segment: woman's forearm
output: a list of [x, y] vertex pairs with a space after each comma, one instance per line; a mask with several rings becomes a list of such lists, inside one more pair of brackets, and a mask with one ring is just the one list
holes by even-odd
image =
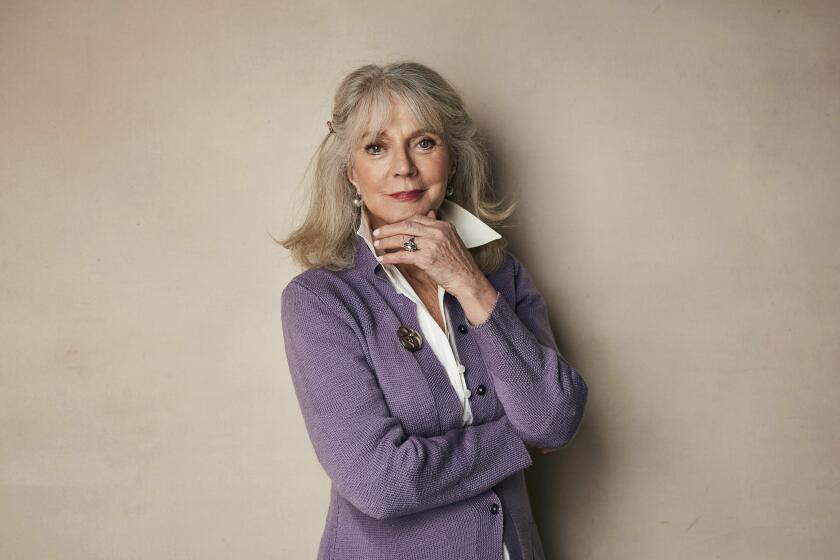
[[549, 322], [545, 301], [525, 268], [514, 259], [517, 269], [514, 300], [512, 304], [499, 292], [494, 289], [495, 298], [489, 311], [482, 311], [488, 298], [485, 294], [473, 297], [467, 295], [463, 301], [471, 307], [472, 313], [484, 320], [476, 324], [465, 311], [471, 332], [476, 340], [488, 372], [492, 375], [497, 395], [513, 425], [528, 444], [542, 448], [559, 448], [571, 441], [582, 419], [588, 395], [588, 388], [582, 377], [559, 353]]

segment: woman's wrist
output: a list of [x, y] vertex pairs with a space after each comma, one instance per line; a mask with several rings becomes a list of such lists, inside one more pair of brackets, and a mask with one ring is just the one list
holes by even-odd
[[460, 303], [466, 318], [472, 326], [480, 325], [488, 319], [495, 304], [498, 293], [496, 289], [483, 274], [481, 277], [470, 283], [461, 290], [452, 294]]

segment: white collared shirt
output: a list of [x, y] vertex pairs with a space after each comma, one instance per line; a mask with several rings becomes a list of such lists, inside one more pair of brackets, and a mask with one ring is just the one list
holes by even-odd
[[[463, 406], [464, 411], [463, 425], [471, 424], [473, 419], [469, 400], [471, 393], [466, 385], [464, 374], [465, 368], [459, 358], [453, 332], [451, 319], [443, 301], [445, 289], [438, 285], [438, 306], [444, 318], [445, 332], [440, 327], [408, 281], [394, 264], [382, 263], [383, 268], [397, 291], [412, 300], [417, 305], [418, 321], [424, 338], [433, 350], [442, 365]], [[500, 238], [501, 235], [469, 211], [451, 200], [445, 199], [436, 213], [437, 219], [444, 220], [452, 224], [467, 248], [476, 247]], [[357, 234], [363, 238], [374, 255], [378, 255], [373, 243], [371, 230], [367, 217], [367, 211], [363, 208]], [[510, 560], [508, 549], [503, 543], [504, 560]]]

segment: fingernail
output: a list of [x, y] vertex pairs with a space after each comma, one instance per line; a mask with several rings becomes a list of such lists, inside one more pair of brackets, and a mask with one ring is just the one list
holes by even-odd
[[383, 256], [376, 256], [376, 259], [381, 262], [383, 260]]
[[378, 247], [380, 243], [380, 241], [379, 240], [375, 240], [373, 244]]
[[380, 231], [380, 228], [375, 229], [372, 233], [374, 234], [372, 235], [378, 235]]

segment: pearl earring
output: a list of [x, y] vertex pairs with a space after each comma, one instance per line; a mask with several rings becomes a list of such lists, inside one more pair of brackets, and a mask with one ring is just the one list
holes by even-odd
[[454, 187], [450, 184], [449, 184], [446, 189], [445, 193], [447, 197], [451, 197], [454, 193]]
[[361, 207], [362, 205], [362, 198], [359, 192], [357, 191], [356, 191], [352, 199], [352, 203], [357, 207]]

